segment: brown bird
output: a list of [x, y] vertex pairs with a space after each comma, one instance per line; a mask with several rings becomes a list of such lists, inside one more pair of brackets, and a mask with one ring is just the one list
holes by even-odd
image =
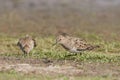
[[89, 44], [84, 40], [80, 38], [73, 37], [69, 36], [65, 33], [60, 34], [58, 37], [57, 35], [56, 42], [54, 45], [57, 44], [59, 44], [68, 51], [72, 53], [80, 53], [81, 51], [92, 50], [95, 48], [96, 48], [100, 47], [97, 45], [93, 45]]
[[34, 39], [31, 37], [27, 35], [23, 38], [20, 38], [17, 44], [23, 52], [25, 54], [31, 53], [30, 52], [34, 47], [36, 47], [36, 43], [35, 39]]

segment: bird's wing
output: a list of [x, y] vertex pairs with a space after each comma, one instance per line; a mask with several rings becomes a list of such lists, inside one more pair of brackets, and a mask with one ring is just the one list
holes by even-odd
[[25, 47], [26, 45], [26, 40], [24, 38], [20, 38], [17, 44], [17, 45], [21, 47]]
[[82, 51], [83, 50], [87, 50], [88, 47], [90, 47], [90, 43], [89, 45], [85, 40], [78, 38], [77, 37], [74, 41], [74, 44], [77, 49], [77, 50]]

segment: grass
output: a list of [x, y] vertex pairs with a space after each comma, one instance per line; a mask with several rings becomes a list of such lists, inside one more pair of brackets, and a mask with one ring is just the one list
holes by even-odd
[[[45, 58], [53, 59], [64, 60], [74, 60], [78, 61], [95, 62], [119, 62], [120, 60], [120, 53], [119, 55], [120, 47], [120, 43], [119, 41], [113, 42], [115, 41], [107, 42], [103, 39], [101, 38], [103, 37], [98, 37], [98, 36], [94, 34], [95, 35], [91, 34], [87, 34], [87, 37], [85, 37], [86, 41], [87, 39], [89, 43], [96, 45], [100, 45], [100, 48], [97, 49], [92, 51], [86, 51], [81, 53], [83, 53], [82, 55], [78, 54], [75, 56], [66, 56], [70, 54], [70, 53], [64, 50], [60, 45], [53, 46], [51, 45], [55, 42], [55, 38], [54, 36], [42, 37], [37, 36], [36, 38], [37, 42], [37, 46], [29, 55], [29, 59], [30, 58], [38, 59]], [[24, 57], [24, 58], [28, 57], [28, 56], [23, 56], [23, 54], [20, 50], [16, 45], [17, 41], [18, 41], [18, 37], [13, 37], [5, 35], [1, 35], [0, 42], [1, 43], [0, 48], [1, 52], [0, 55], [2, 56], [11, 57], [9, 56], [14, 57]]]
[[[93, 63], [98, 63], [102, 65], [103, 63], [108, 64], [115, 64], [119, 69], [120, 61], [120, 52], [119, 54], [120, 48], [120, 41], [114, 40], [114, 37], [111, 41], [107, 41], [102, 37], [98, 35], [91, 33], [93, 34], [87, 33], [83, 33], [85, 34], [78, 34], [77, 37], [81, 37], [87, 40], [89, 44], [100, 45], [100, 48], [96, 49], [92, 51], [86, 51], [81, 53], [83, 53], [82, 55], [78, 54], [74, 56], [66, 56], [70, 54], [69, 52], [68, 52], [59, 45], [53, 46], [52, 45], [54, 42], [55, 44], [55, 36], [51, 36], [43, 37], [35, 34], [31, 34], [31, 35], [36, 37], [37, 45], [37, 47], [28, 55], [27, 56], [23, 55], [23, 54], [16, 44], [19, 38], [24, 36], [24, 34], [15, 36], [11, 36], [3, 34], [0, 34], [0, 53], [0, 57], [4, 57], [8, 60], [10, 61], [11, 60], [15, 58], [16, 58], [20, 59], [23, 64], [24, 62], [24, 61], [31, 64], [33, 62], [31, 61], [27, 61], [31, 59], [37, 60], [46, 59], [46, 58], [50, 60], [62, 60], [60, 61], [70, 60], [75, 61], [79, 63], [88, 63], [92, 64]], [[98, 76], [92, 76], [86, 75], [88, 76], [83, 75], [79, 76], [74, 76], [72, 77], [64, 75], [61, 76], [61, 75], [54, 76], [41, 74], [28, 74], [18, 73], [14, 71], [6, 71], [4, 72], [0, 72], [0, 80], [21, 80], [21, 78], [24, 80], [71, 80], [69, 79], [76, 80], [114, 80], [116, 76], [108, 75], [110, 74], [103, 76], [99, 76], [99, 74], [96, 75]], [[84, 64], [82, 68], [80, 66], [80, 69], [82, 69], [84, 68]], [[18, 62], [13, 61], [16, 63]], [[93, 65], [94, 66], [96, 64], [93, 64]], [[93, 70], [91, 69], [90, 69], [91, 71]], [[11, 58], [9, 59], [6, 58]], [[85, 68], [87, 68], [86, 66]], [[98, 67], [97, 69], [99, 69]], [[117, 70], [119, 70], [118, 68]], [[78, 67], [79, 69], [79, 66]]]
[[71, 77], [60, 75], [52, 77], [52, 76], [41, 74], [41, 75], [27, 74], [18, 73], [12, 70], [11, 71], [5, 72], [0, 72], [0, 80], [22, 80], [20, 79], [25, 80], [71, 80], [69, 79], [74, 80], [114, 80], [118, 78], [107, 76], [109, 77], [101, 77], [97, 76], [91, 77], [89, 76], [85, 77], [87, 76], [79, 77], [72, 77], [71, 75]]

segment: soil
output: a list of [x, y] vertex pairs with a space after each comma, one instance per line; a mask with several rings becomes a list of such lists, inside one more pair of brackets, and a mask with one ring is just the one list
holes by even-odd
[[43, 73], [47, 75], [57, 75], [61, 74], [59, 75], [72, 76], [104, 76], [102, 77], [112, 76], [120, 78], [120, 64], [114, 63], [96, 63], [90, 62], [92, 63], [88, 62], [78, 62], [70, 60], [57, 60], [41, 59], [28, 59], [30, 58], [25, 59], [21, 59], [13, 57], [8, 57], [10, 58], [4, 57], [0, 57], [0, 71], [3, 71], [16, 70], [14, 71], [19, 72], [27, 74], [43, 74]]

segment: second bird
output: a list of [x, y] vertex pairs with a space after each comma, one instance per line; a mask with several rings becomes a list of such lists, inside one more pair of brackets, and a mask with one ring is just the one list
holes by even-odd
[[25, 54], [31, 53], [30, 52], [34, 47], [36, 47], [36, 43], [35, 39], [34, 39], [31, 37], [27, 35], [24, 37], [19, 39], [18, 43], [17, 44], [23, 52]]
[[95, 48], [96, 48], [100, 47], [97, 45], [93, 45], [89, 44], [84, 40], [80, 38], [73, 37], [66, 35], [68, 34], [62, 33], [64, 34], [59, 34], [61, 35], [57, 36], [55, 45], [56, 44], [59, 44], [68, 51], [72, 53], [81, 53], [81, 51], [91, 50]]

